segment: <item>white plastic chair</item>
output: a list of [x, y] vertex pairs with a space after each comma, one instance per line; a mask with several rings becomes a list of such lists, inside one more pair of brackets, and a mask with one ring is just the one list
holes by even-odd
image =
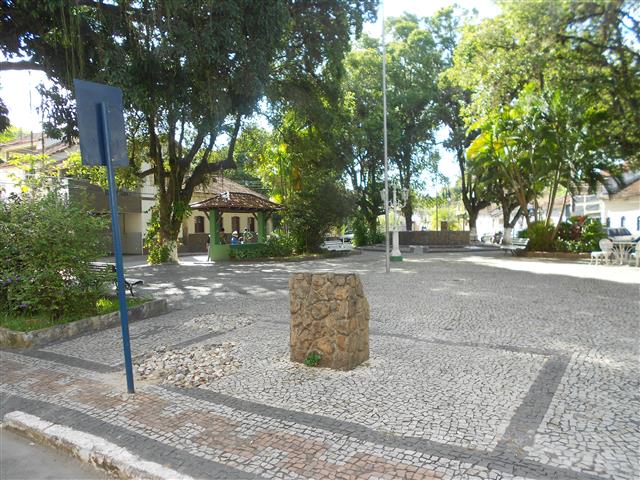
[[613, 248], [613, 241], [609, 239], [603, 239], [599, 241], [599, 245], [600, 251], [591, 252], [591, 256], [590, 265], [595, 259], [595, 264], [598, 265], [598, 261], [602, 258], [608, 263], [611, 257]]

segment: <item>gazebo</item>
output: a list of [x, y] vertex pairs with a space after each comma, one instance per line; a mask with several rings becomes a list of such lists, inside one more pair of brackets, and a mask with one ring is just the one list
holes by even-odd
[[237, 213], [252, 213], [257, 220], [258, 234], [258, 243], [266, 243], [266, 226], [268, 216], [275, 211], [281, 210], [285, 207], [253, 193], [226, 191], [215, 195], [205, 200], [190, 204], [191, 209], [205, 212], [209, 217], [210, 233], [209, 256], [210, 260], [221, 260], [228, 259], [231, 245], [220, 243], [219, 220], [222, 214], [230, 212]]

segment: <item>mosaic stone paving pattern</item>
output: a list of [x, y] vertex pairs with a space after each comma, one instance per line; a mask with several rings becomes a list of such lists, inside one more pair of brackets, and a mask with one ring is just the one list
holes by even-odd
[[[138, 454], [198, 478], [220, 478], [611, 479], [634, 480], [640, 477], [640, 370], [638, 362], [640, 292], [633, 269], [619, 271], [632, 280], [626, 283], [539, 272], [540, 264], [524, 259], [466, 255], [410, 255], [387, 277], [379, 254], [368, 253], [355, 257], [296, 263], [195, 264], [136, 268], [136, 277], [145, 278], [145, 292], [168, 299], [174, 308], [169, 314], [130, 324], [134, 355], [144, 357], [161, 345], [183, 348], [232, 342], [238, 367], [203, 388], [181, 388], [140, 381], [135, 396], [125, 395], [119, 329], [110, 329], [34, 350], [0, 352], [1, 413], [19, 409], [103, 437]], [[371, 359], [348, 373], [309, 368], [288, 361], [288, 276], [297, 271], [359, 272], [371, 307]]]

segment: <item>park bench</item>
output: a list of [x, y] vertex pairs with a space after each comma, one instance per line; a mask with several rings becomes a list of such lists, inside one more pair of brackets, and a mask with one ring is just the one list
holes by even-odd
[[[110, 263], [106, 262], [91, 262], [90, 267], [93, 271], [104, 274], [112, 281], [117, 285], [116, 268], [115, 264]], [[126, 276], [124, 280], [126, 289], [128, 289], [132, 296], [136, 296], [134, 294], [133, 287], [138, 285], [142, 285], [144, 281], [140, 279], [128, 278]]]
[[344, 250], [345, 246], [343, 240], [341, 239], [327, 238], [325, 240], [321, 246], [321, 248], [331, 251], [340, 250]]
[[513, 239], [511, 244], [503, 244], [499, 247], [506, 253], [509, 252], [514, 256], [519, 254], [520, 252], [525, 250], [529, 242], [529, 238], [517, 238]]

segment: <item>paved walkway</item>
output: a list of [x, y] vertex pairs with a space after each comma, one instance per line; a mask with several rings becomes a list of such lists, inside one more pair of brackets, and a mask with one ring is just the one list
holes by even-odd
[[[310, 262], [209, 264], [199, 257], [185, 257], [182, 266], [135, 267], [135, 276], [145, 278], [145, 291], [168, 298], [174, 309], [170, 314], [131, 324], [133, 353], [141, 357], [164, 345], [184, 348], [232, 341], [238, 367], [226, 376], [199, 388], [182, 389], [165, 384], [138, 381], [136, 396], [125, 395], [119, 330], [111, 329], [30, 351], [2, 352], [2, 414], [17, 409], [103, 437], [143, 457], [200, 478], [349, 478], [634, 479], [639, 477], [640, 419], [638, 347], [640, 269], [506, 258], [499, 254], [409, 255], [386, 276], [380, 253], [365, 253], [359, 256]], [[288, 277], [293, 271], [358, 271], [371, 305], [371, 359], [349, 373], [310, 368], [288, 362]]]

